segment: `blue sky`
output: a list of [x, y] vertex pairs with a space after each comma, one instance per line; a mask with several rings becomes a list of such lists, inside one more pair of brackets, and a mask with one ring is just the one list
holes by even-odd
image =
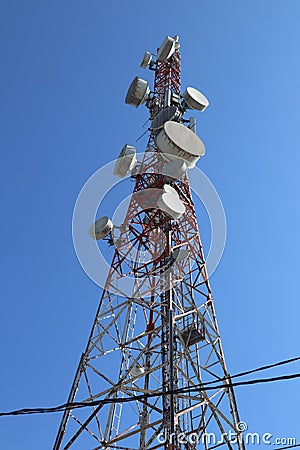
[[[72, 245], [71, 224], [73, 207], [81, 187], [94, 171], [117, 156], [124, 143], [134, 143], [147, 117], [146, 109], [134, 109], [124, 104], [125, 93], [133, 77], [139, 75], [151, 81], [151, 73], [138, 68], [144, 50], [154, 51], [166, 35], [180, 34], [182, 48], [182, 86], [196, 86], [209, 97], [211, 105], [198, 119], [198, 132], [206, 146], [206, 155], [198, 165], [215, 185], [224, 204], [228, 227], [227, 245], [221, 263], [211, 280], [227, 364], [232, 374], [271, 362], [299, 355], [299, 184], [300, 100], [299, 81], [300, 3], [296, 0], [245, 0], [170, 2], [155, 1], [143, 4], [136, 1], [72, 1], [2, 0], [0, 5], [1, 105], [1, 239], [1, 312], [0, 319], [1, 365], [0, 410], [61, 404], [66, 399], [80, 355], [86, 343], [101, 290], [85, 275], [78, 262]], [[299, 380], [236, 389], [241, 418], [248, 423], [249, 431], [272, 434], [276, 437], [296, 437], [299, 442]], [[0, 418], [0, 448], [7, 450], [51, 450], [61, 415], [54, 415]], [[209, 241], [209, 225], [199, 209], [199, 224], [206, 249]], [[118, 199], [118, 190], [114, 190], [103, 214], [112, 214]], [[267, 373], [271, 375], [300, 371], [299, 364]], [[142, 152], [147, 140], [143, 139], [136, 145]]]

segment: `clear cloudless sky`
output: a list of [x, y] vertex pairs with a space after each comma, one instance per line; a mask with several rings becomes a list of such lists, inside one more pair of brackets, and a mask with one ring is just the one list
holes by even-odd
[[[72, 212], [79, 190], [94, 171], [117, 156], [124, 143], [134, 143], [148, 115], [145, 108], [135, 109], [124, 104], [124, 96], [133, 77], [138, 75], [152, 82], [152, 73], [138, 68], [145, 50], [155, 51], [166, 35], [180, 34], [182, 57], [182, 84], [195, 86], [209, 97], [211, 105], [198, 119], [198, 132], [206, 146], [206, 155], [198, 165], [215, 185], [224, 204], [228, 227], [227, 245], [221, 263], [211, 279], [220, 329], [228, 367], [232, 374], [300, 354], [299, 343], [299, 232], [300, 102], [299, 81], [300, 0], [241, 0], [139, 1], [63, 0], [2, 0], [0, 4], [0, 65], [1, 228], [0, 401], [0, 411], [29, 407], [55, 406], [66, 400], [80, 355], [85, 347], [101, 291], [80, 268], [73, 248], [71, 230]], [[250, 432], [272, 433], [274, 437], [295, 437], [300, 441], [299, 418], [299, 379], [263, 385], [240, 387], [236, 389], [241, 419], [247, 422]], [[0, 418], [0, 450], [51, 450], [61, 414], [40, 415]], [[122, 194], [115, 189], [103, 214], [112, 214]], [[204, 244], [207, 248], [209, 229], [206, 218], [199, 213], [198, 218]], [[300, 371], [300, 363], [264, 373], [268, 376]], [[142, 139], [136, 146], [142, 152], [147, 139]], [[129, 192], [133, 186], [127, 181]]]

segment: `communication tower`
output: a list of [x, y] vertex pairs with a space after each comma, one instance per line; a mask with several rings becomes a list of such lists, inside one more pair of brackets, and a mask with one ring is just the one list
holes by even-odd
[[124, 222], [121, 227], [115, 227], [112, 221], [106, 216], [96, 221], [88, 231], [93, 239], [107, 239], [115, 248], [109, 272], [86, 348], [81, 357], [67, 403], [79, 402], [82, 407], [64, 411], [53, 450], [68, 449], [120, 449], [129, 450], [164, 449], [169, 450], [226, 448], [244, 450], [244, 444], [239, 425], [239, 416], [230, 377], [226, 367], [191, 191], [187, 174], [205, 153], [204, 145], [196, 134], [195, 119], [183, 119], [187, 109], [202, 111], [209, 105], [206, 97], [194, 88], [189, 87], [181, 94], [181, 61], [178, 36], [167, 36], [154, 56], [149, 52], [145, 53], [140, 67], [154, 71], [154, 87], [151, 91], [148, 82], [136, 76], [128, 90], [125, 102], [136, 107], [145, 104], [149, 111], [150, 126], [148, 143], [142, 161], [138, 162], [134, 145], [124, 145], [114, 169], [114, 175], [123, 178], [129, 174], [136, 181]]

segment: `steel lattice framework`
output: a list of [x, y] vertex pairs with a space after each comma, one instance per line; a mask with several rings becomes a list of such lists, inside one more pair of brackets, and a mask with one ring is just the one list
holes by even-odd
[[[155, 207], [157, 196], [166, 181], [163, 172], [165, 162], [155, 146], [155, 132], [150, 130], [149, 140], [139, 172], [135, 176], [135, 185], [124, 223], [114, 238], [115, 250], [110, 269], [85, 351], [82, 355], [68, 400], [86, 403], [86, 408], [67, 410], [63, 415], [53, 450], [66, 449], [166, 449], [171, 450], [220, 447], [244, 449], [243, 439], [238, 426], [239, 418], [235, 399], [226, 367], [216, 317], [189, 181], [186, 175], [172, 183], [185, 207], [185, 213], [177, 220], [172, 220]], [[180, 97], [180, 54], [178, 49], [167, 62], [158, 62], [151, 65], [155, 71], [154, 92], [148, 104], [151, 119], [165, 107], [165, 95], [167, 90]], [[176, 258], [179, 249], [184, 249], [189, 256], [184, 259]], [[126, 295], [124, 289], [128, 292], [128, 282], [131, 290], [131, 296]], [[237, 436], [235, 440], [230, 440], [230, 436]]]

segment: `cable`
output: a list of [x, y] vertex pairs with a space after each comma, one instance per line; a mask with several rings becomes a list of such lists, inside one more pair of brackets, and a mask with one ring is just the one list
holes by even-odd
[[276, 367], [294, 362], [300, 360], [300, 357], [296, 357], [289, 359], [280, 361], [276, 363], [271, 364], [259, 367], [258, 368], [242, 372], [241, 372], [230, 377], [231, 379], [236, 378], [242, 376], [248, 375], [256, 372], [265, 370]]
[[231, 376], [229, 374], [229, 376], [219, 380], [216, 380], [205, 383], [205, 387], [206, 386], [216, 383], [218, 381], [224, 381], [227, 379], [233, 380], [231, 379], [235, 378], [248, 375], [257, 372], [265, 370], [279, 366], [291, 363], [300, 360], [300, 357], [296, 357], [289, 359], [280, 361], [276, 363], [274, 363], [267, 365], [258, 367], [258, 368], [242, 372], [239, 373]]
[[[6, 412], [1, 412], [0, 416], [24, 415], [44, 413], [59, 412], [66, 410], [109, 404], [116, 403], [126, 403], [134, 401], [143, 400], [150, 398], [171, 394], [170, 390], [165, 392], [157, 392], [131, 397], [98, 400], [89, 402], [82, 402], [66, 403], [55, 407], [45, 408], [28, 408]], [[277, 381], [300, 378], [300, 372], [295, 374], [287, 375], [269, 378], [244, 381], [233, 383], [227, 383], [225, 387], [232, 387]], [[197, 385], [194, 387], [187, 387], [178, 389], [171, 392], [175, 394], [197, 392], [202, 389], [208, 390], [224, 388], [224, 384], [212, 386], [206, 388], [206, 383]]]
[[[142, 401], [149, 398], [158, 397], [165, 395], [171, 395], [170, 390], [165, 392], [157, 392], [131, 397], [106, 399], [88, 402], [82, 402], [66, 403], [57, 407], [43, 408], [29, 408], [6, 412], [1, 412], [0, 416], [9, 416], [24, 415], [58, 412], [75, 409], [108, 404], [119, 403], [126, 403], [134, 401]], [[293, 374], [261, 379], [257, 379], [232, 383], [226, 383], [226, 388], [240, 386], [262, 383], [300, 378], [300, 372], [295, 374]], [[197, 392], [201, 391], [203, 389], [208, 390], [224, 388], [224, 384], [213, 386], [205, 387], [205, 384], [200, 384], [194, 387], [182, 388], [173, 391], [172, 393], [175, 394]]]

